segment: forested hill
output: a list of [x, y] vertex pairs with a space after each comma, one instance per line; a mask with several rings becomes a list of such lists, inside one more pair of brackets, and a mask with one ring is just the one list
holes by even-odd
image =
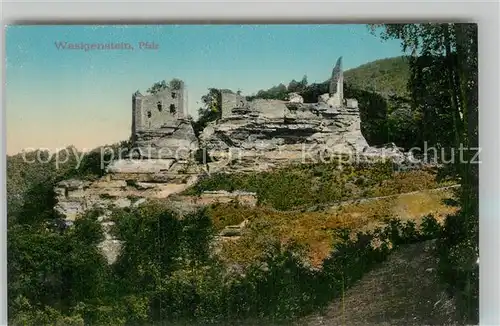
[[[376, 60], [348, 70], [344, 72], [345, 95], [349, 97], [349, 89], [355, 89], [379, 94], [385, 98], [394, 97], [408, 97], [407, 85], [410, 75], [410, 71], [408, 57], [401, 56]], [[315, 102], [317, 99], [318, 92], [324, 93], [328, 91], [329, 78], [322, 82], [309, 84], [308, 85], [307, 76], [303, 76], [302, 81], [293, 80], [288, 83], [282, 83], [267, 89], [260, 90], [254, 95], [247, 96], [248, 99], [258, 98], [271, 99], [278, 99], [285, 100], [289, 92], [297, 92], [301, 94], [307, 102]]]
[[344, 71], [344, 78], [345, 82], [356, 88], [377, 93], [387, 98], [394, 95], [400, 97], [408, 97], [407, 83], [410, 75], [409, 65], [407, 57], [399, 56], [377, 60], [367, 63], [355, 68]]

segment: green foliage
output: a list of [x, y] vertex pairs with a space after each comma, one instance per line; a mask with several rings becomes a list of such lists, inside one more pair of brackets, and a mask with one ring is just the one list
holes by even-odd
[[168, 87], [166, 81], [167, 80], [163, 80], [153, 84], [147, 91], [147, 93], [154, 94], [155, 94], [167, 88]]
[[[382, 39], [400, 39], [403, 51], [410, 50], [414, 53], [410, 63], [409, 88], [411, 92], [412, 104], [413, 109], [420, 114], [419, 124], [422, 140], [441, 146], [445, 149], [457, 148], [478, 148], [478, 49], [477, 24], [450, 23], [426, 23], [424, 24], [377, 24], [371, 26], [374, 33], [380, 32]], [[449, 174], [458, 175], [461, 181], [460, 196], [460, 213], [447, 219], [444, 231], [440, 234], [439, 245], [440, 271], [444, 281], [449, 285], [458, 301], [460, 310], [466, 323], [478, 323], [478, 268], [475, 262], [478, 256], [478, 169], [477, 162], [471, 162], [471, 151], [466, 150], [463, 157], [451, 161], [447, 168]]]
[[369, 91], [353, 86], [346, 81], [344, 92], [346, 98], [354, 98], [358, 100], [361, 123], [361, 129], [362, 133], [369, 144], [374, 145], [387, 144], [385, 143], [394, 142], [403, 147], [408, 144], [402, 143], [399, 134], [390, 132], [389, 127], [390, 123], [389, 118], [390, 103], [391, 99], [386, 98], [377, 92]]
[[[55, 161], [55, 156], [47, 151], [37, 150], [7, 157], [7, 202], [9, 221], [16, 219], [20, 219], [27, 220], [33, 218], [40, 220], [45, 220], [47, 211], [40, 204], [46, 203], [50, 210], [53, 210], [50, 206], [53, 201], [52, 189], [51, 185], [61, 176], [71, 169], [70, 164], [65, 164], [60, 166], [56, 166]], [[77, 150], [73, 147], [67, 147], [68, 153]]]
[[169, 83], [169, 87], [173, 90], [180, 90], [183, 86], [184, 85], [183, 81], [177, 78], [173, 78]]
[[308, 85], [307, 76], [304, 76], [300, 82], [295, 80], [295, 79], [290, 82], [287, 87], [287, 92], [290, 93], [295, 92], [299, 93], [304, 91], [307, 87]]
[[198, 113], [199, 116], [197, 120], [192, 122], [193, 128], [197, 136], [200, 134], [209, 122], [214, 121], [220, 118], [222, 113], [222, 92], [227, 90], [222, 90], [214, 88], [210, 88], [208, 93], [202, 96], [203, 107], [199, 108]]
[[43, 307], [42, 309], [35, 307], [24, 297], [20, 296], [13, 301], [10, 306], [15, 307], [16, 315], [8, 321], [10, 325], [40, 325], [63, 326], [85, 326], [84, 320], [79, 314], [72, 314], [68, 316], [61, 314], [61, 312], [51, 307]]
[[155, 83], [148, 89], [147, 88], [147, 93], [154, 94], [158, 93], [166, 89], [169, 87], [173, 90], [178, 90], [182, 88], [183, 86], [183, 81], [177, 78], [173, 78], [167, 85], [166, 79]]
[[465, 323], [472, 323], [477, 320], [479, 312], [478, 302], [479, 298], [479, 264], [476, 263], [479, 258], [479, 227], [478, 219], [470, 219], [466, 212], [462, 210], [456, 215], [451, 215], [447, 218], [439, 236], [438, 241], [439, 272], [442, 279], [445, 283], [449, 285], [449, 291], [456, 299]]
[[300, 207], [358, 198], [374, 196], [381, 196], [413, 191], [438, 186], [432, 173], [424, 171], [412, 172], [395, 172], [391, 162], [382, 162], [370, 164], [358, 164], [354, 165], [344, 164], [340, 170], [338, 163], [327, 163], [304, 165], [296, 165], [265, 172], [255, 173], [225, 174], [213, 174], [200, 181], [184, 193], [189, 194], [200, 194], [204, 191], [223, 190], [229, 191], [242, 190], [256, 193], [260, 204], [269, 205], [280, 210], [285, 210]]
[[[9, 227], [8, 250], [9, 299], [14, 301], [22, 297], [32, 303], [39, 303], [59, 309], [63, 311], [72, 305], [82, 300], [91, 300], [99, 297], [104, 294], [107, 271], [105, 260], [96, 245], [102, 238], [101, 224], [97, 222], [95, 216], [90, 215], [83, 218], [75, 224], [75, 227], [68, 232], [60, 232], [59, 230], [39, 229], [35, 226], [18, 224]], [[12, 314], [16, 315], [15, 310]]]
[[55, 153], [39, 150], [19, 154], [7, 157], [7, 205], [9, 221], [20, 223], [44, 223], [54, 218], [53, 208], [55, 204], [53, 190], [56, 183], [63, 180], [72, 179], [94, 180], [104, 175], [105, 169], [112, 160], [123, 156], [127, 153], [131, 146], [129, 141], [123, 141], [116, 144], [102, 146], [86, 153], [80, 152], [73, 145]]
[[[336, 243], [331, 256], [320, 269], [313, 269], [303, 261], [304, 248], [291, 242], [286, 245], [273, 241], [257, 261], [241, 271], [229, 269], [212, 254], [211, 245], [215, 229], [205, 210], [200, 210], [181, 218], [160, 202], [127, 210], [115, 211], [113, 218], [116, 223], [112, 233], [123, 242], [123, 247], [116, 263], [109, 266], [96, 245], [104, 238], [100, 224], [97, 220], [98, 212], [92, 212], [77, 220], [72, 228], [66, 230], [36, 229], [30, 225], [17, 224], [9, 229], [9, 278], [10, 314], [12, 324], [35, 325], [141, 325], [170, 322], [205, 324], [246, 319], [265, 321], [288, 320], [316, 310], [341, 294], [367, 271], [385, 258], [391, 249], [390, 243], [408, 243], [428, 238], [411, 226], [394, 224], [402, 229], [396, 239], [394, 229], [379, 230], [373, 235], [358, 235], [355, 240], [347, 236], [351, 231], [346, 230], [343, 240]], [[326, 171], [317, 167], [313, 172], [319, 176]], [[373, 245], [373, 238], [381, 239], [382, 246]], [[378, 173], [386, 168], [381, 166]]]
[[[288, 96], [289, 91], [287, 87], [287, 86], [282, 83], [280, 85], [274, 86], [267, 90], [262, 90], [258, 91], [255, 95], [247, 96], [247, 100], [252, 100], [258, 98], [263, 99], [267, 99], [286, 100]], [[292, 84], [292, 87], [300, 87], [300, 86]]]
[[405, 97], [409, 96], [407, 85], [410, 75], [408, 57], [400, 56], [401, 57], [387, 58], [373, 61], [345, 71], [344, 76], [345, 81], [354, 88], [379, 94], [387, 99], [394, 96]]

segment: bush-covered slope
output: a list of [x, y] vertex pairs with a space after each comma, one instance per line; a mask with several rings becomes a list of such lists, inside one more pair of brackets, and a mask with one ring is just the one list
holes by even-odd
[[396, 57], [381, 59], [370, 62], [344, 72], [344, 80], [353, 87], [367, 91], [373, 91], [387, 98], [394, 96], [401, 97], [408, 97], [407, 83], [410, 76], [410, 72], [408, 60], [405, 56]]

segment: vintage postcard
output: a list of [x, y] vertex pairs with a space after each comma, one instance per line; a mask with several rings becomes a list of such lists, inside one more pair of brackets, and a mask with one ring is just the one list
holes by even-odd
[[434, 325], [478, 323], [478, 67], [477, 28], [476, 24], [427, 23], [421, 24], [215, 25], [13, 25], [6, 28], [7, 203], [8, 216], [8, 304], [10, 325]]

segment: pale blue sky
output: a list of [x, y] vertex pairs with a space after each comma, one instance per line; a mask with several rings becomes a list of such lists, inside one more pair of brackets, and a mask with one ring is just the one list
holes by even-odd
[[[126, 139], [130, 136], [131, 112], [131, 94], [137, 90], [143, 92], [157, 80], [177, 78], [184, 80], [188, 89], [188, 112], [195, 116], [202, 96], [209, 87], [239, 89], [246, 95], [295, 79], [299, 80], [306, 74], [310, 83], [326, 81], [338, 56], [344, 56], [344, 70], [377, 59], [401, 55], [400, 43], [396, 41], [383, 41], [370, 34], [366, 25], [174, 25], [124, 26], [74, 26], [9, 26], [6, 36], [7, 153], [12, 154], [26, 148], [45, 148], [54, 149], [72, 144], [81, 149], [88, 149]], [[59, 41], [74, 43], [114, 43], [127, 42], [134, 46], [135, 50], [58, 50], [54, 43]], [[160, 47], [156, 50], [139, 50], [139, 42], [155, 42]]]

